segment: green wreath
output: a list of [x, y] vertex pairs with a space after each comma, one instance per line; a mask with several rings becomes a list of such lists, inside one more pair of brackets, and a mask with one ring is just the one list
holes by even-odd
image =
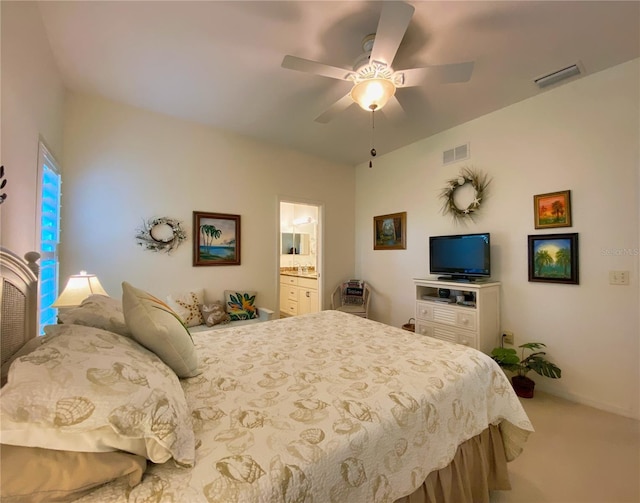
[[[163, 251], [169, 253], [179, 246], [181, 243], [187, 239], [187, 234], [182, 228], [180, 221], [167, 217], [149, 219], [149, 220], [143, 223], [142, 227], [138, 229], [136, 237], [138, 245], [143, 247], [147, 250], [158, 252]], [[154, 228], [161, 225], [167, 225], [171, 230], [171, 238], [159, 239], [153, 236], [153, 232]]]
[[[448, 186], [442, 190], [440, 196], [444, 201], [442, 209], [443, 214], [451, 214], [455, 221], [465, 221], [467, 218], [473, 220], [480, 208], [481, 204], [487, 195], [487, 188], [490, 182], [487, 175], [473, 169], [465, 167], [461, 169], [459, 176], [448, 181]], [[470, 183], [474, 190], [474, 200], [465, 208], [459, 208], [455, 202], [455, 193], [457, 189]]]

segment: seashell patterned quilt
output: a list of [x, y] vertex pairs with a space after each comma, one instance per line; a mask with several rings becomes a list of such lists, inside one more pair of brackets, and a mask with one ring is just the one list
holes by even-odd
[[194, 334], [203, 373], [181, 381], [191, 412], [196, 441], [196, 465], [192, 468], [179, 468], [172, 462], [150, 466], [140, 484], [132, 489], [116, 481], [94, 491], [79, 501], [150, 501], [195, 502], [352, 503], [391, 502], [414, 491], [430, 472], [450, 464], [458, 445], [486, 430], [488, 425], [508, 421], [510, 427], [501, 429], [507, 452], [520, 452], [523, 440], [533, 428], [502, 370], [487, 356], [475, 350], [420, 335], [336, 311], [327, 311], [270, 322]]

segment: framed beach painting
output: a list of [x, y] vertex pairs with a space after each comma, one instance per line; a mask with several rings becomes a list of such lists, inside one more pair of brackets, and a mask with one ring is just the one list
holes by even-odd
[[406, 249], [406, 212], [377, 216], [374, 217], [374, 250]]
[[193, 253], [193, 266], [240, 265], [241, 261], [241, 246], [240, 215], [201, 212], [193, 211], [193, 234], [194, 238]]
[[569, 233], [565, 234], [528, 235], [528, 278], [530, 282], [540, 282], [574, 284], [579, 284], [578, 241], [578, 233]]
[[571, 206], [570, 189], [563, 191], [534, 195], [534, 224], [536, 229], [563, 227], [572, 227], [571, 216]]

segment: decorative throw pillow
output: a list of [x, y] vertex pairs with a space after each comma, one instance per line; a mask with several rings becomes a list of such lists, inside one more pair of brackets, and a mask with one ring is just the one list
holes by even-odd
[[45, 330], [50, 339], [45, 344], [14, 362], [9, 372], [9, 382], [0, 392], [0, 443], [27, 447], [88, 452], [103, 452], [121, 450], [142, 456], [156, 463], [164, 463], [172, 457], [179, 463], [190, 466], [195, 462], [195, 442], [190, 413], [183, 390], [175, 374], [157, 356], [129, 338], [91, 327], [61, 324], [47, 326]]
[[119, 334], [124, 336], [131, 337], [131, 333], [125, 322], [122, 304], [120, 300], [103, 295], [93, 294], [82, 301], [79, 307], [67, 309], [60, 309], [58, 316], [59, 321], [65, 324], [75, 324], [95, 327]]
[[201, 312], [204, 319], [204, 323], [208, 326], [213, 326], [219, 324], [225, 324], [230, 322], [230, 316], [225, 310], [224, 304], [221, 302], [215, 302], [208, 304], [202, 304], [200, 307]]
[[4, 502], [23, 502], [36, 503], [52, 501], [73, 501], [98, 486], [125, 476], [130, 488], [139, 483], [146, 468], [147, 461], [144, 457], [120, 451], [108, 452], [76, 452], [7, 445], [3, 445], [0, 451], [0, 499]]
[[225, 297], [226, 309], [230, 317], [230, 321], [243, 320], [258, 318], [258, 313], [256, 305], [255, 307], [256, 292], [252, 291], [247, 292], [232, 290], [225, 290]]
[[172, 294], [167, 297], [167, 302], [172, 309], [177, 313], [187, 327], [191, 327], [204, 324], [204, 320], [199, 307], [203, 304], [203, 289], [186, 292], [176, 294]]
[[152, 351], [164, 361], [180, 378], [192, 377], [200, 374], [195, 346], [189, 332], [175, 312], [163, 302], [146, 292], [138, 289], [123, 281], [123, 305], [125, 319], [134, 339], [148, 349]]

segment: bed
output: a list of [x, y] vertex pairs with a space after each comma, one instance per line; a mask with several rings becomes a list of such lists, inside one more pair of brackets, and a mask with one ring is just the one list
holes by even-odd
[[[69, 492], [50, 487], [19, 501], [46, 501], [47, 495], [85, 502], [169, 501], [174, 502], [404, 502], [489, 502], [489, 491], [510, 489], [506, 463], [520, 454], [532, 426], [503, 372], [488, 356], [463, 346], [447, 343], [337, 311], [328, 311], [223, 330], [199, 332], [189, 336], [197, 362], [182, 357], [177, 362], [157, 348], [137, 342], [127, 295], [136, 292], [136, 301], [151, 301], [143, 292], [123, 283], [123, 307], [133, 338], [100, 328], [65, 324], [49, 328], [43, 342], [13, 359], [1, 397], [3, 466], [37, 453], [93, 456], [84, 460], [88, 475]], [[91, 478], [106, 457], [118, 455], [119, 468], [105, 478]], [[14, 257], [10, 264], [2, 250], [3, 283], [10, 267], [31, 270]], [[73, 430], [87, 423], [99, 420], [100, 408], [105, 408], [106, 426]], [[150, 311], [169, 323], [172, 315], [158, 304]], [[2, 292], [2, 327], [10, 301]], [[32, 289], [36, 279], [32, 274], [19, 290]], [[2, 484], [21, 478], [3, 471]], [[139, 392], [143, 405], [135, 406], [129, 401]], [[88, 433], [100, 430], [100, 440], [87, 440]], [[89, 381], [89, 390], [76, 391], [81, 381]], [[40, 400], [56, 400], [50, 411]], [[107, 392], [107, 400], [94, 397]], [[12, 344], [12, 354], [21, 349]], [[67, 461], [57, 461], [56, 470]]]

